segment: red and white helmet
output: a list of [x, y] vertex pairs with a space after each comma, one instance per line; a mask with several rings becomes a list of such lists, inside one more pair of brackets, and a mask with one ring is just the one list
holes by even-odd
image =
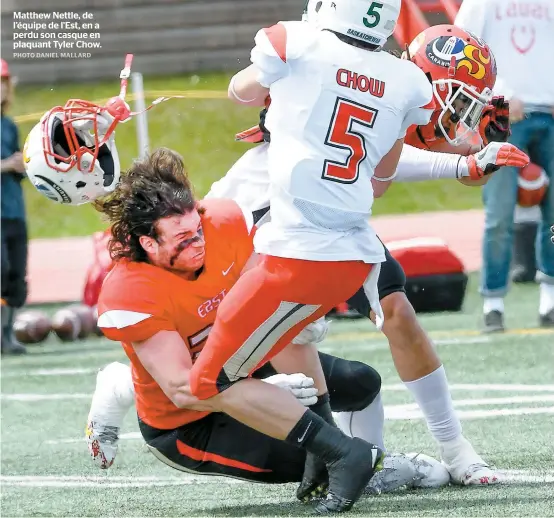
[[452, 25], [438, 25], [429, 28], [419, 34], [408, 47], [409, 58], [424, 71], [432, 82], [435, 98], [441, 108], [441, 112], [432, 118], [432, 124], [436, 124], [448, 142], [455, 145], [459, 144], [466, 139], [471, 131], [477, 128], [484, 108], [491, 100], [497, 72], [495, 59], [489, 47], [484, 41], [467, 31]]
[[121, 117], [121, 112], [130, 111], [122, 99], [114, 98], [107, 106], [100, 106], [87, 101], [77, 100], [70, 100], [63, 106], [54, 107], [46, 113], [28, 135], [23, 152], [24, 161], [28, 177], [39, 192], [55, 202], [73, 205], [81, 205], [92, 201], [113, 191], [120, 179], [120, 166], [118, 153], [115, 144], [115, 126], [125, 118], [125, 113]]
[[[134, 115], [124, 101], [133, 58], [132, 53], [125, 56], [125, 64], [120, 74], [121, 83], [119, 96], [113, 97], [104, 105], [78, 99], [69, 100], [64, 106], [57, 106], [45, 113], [38, 124], [32, 129], [25, 142], [23, 154], [27, 175], [37, 190], [43, 195], [56, 202], [73, 205], [81, 205], [92, 201], [113, 191], [119, 182], [121, 172], [119, 158], [115, 142], [115, 129], [118, 123], [128, 121]], [[155, 104], [165, 101], [170, 98], [161, 97], [153, 102], [149, 109]]]

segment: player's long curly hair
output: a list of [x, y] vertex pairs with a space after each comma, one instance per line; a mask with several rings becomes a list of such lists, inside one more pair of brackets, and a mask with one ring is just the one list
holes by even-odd
[[189, 212], [196, 209], [196, 200], [181, 156], [172, 150], [165, 148], [160, 148], [142, 160], [135, 161], [128, 171], [122, 175], [119, 183], [114, 192], [107, 197], [94, 203], [95, 208], [106, 216], [111, 226], [112, 237], [109, 244], [110, 255], [113, 260], [126, 259], [145, 262], [149, 259], [140, 243], [140, 236], [150, 236], [158, 241], [157, 223], [160, 219]]

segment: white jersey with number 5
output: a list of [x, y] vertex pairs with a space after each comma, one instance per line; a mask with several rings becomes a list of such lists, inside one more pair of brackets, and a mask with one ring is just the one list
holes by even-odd
[[301, 22], [283, 22], [258, 32], [250, 58], [259, 71], [258, 82], [269, 88], [272, 101], [266, 119], [266, 125], [271, 134], [268, 163], [270, 179], [271, 222], [261, 227], [254, 240], [257, 252], [278, 256], [311, 260], [331, 261], [360, 260], [370, 263], [378, 263], [384, 260], [383, 248], [368, 222], [373, 202], [372, 178], [375, 168], [399, 138], [403, 138], [409, 125], [428, 123], [434, 106], [432, 88], [426, 76], [417, 66], [383, 51], [373, 52], [344, 43], [333, 32], [316, 30], [312, 25]]

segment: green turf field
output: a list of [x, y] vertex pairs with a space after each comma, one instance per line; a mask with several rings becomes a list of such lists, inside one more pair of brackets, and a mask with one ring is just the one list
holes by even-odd
[[[224, 97], [230, 75], [212, 74], [211, 75], [171, 77], [144, 77], [144, 87], [150, 102], [160, 95], [173, 95], [183, 91], [189, 95], [206, 96], [211, 98], [193, 98], [172, 100], [157, 106], [148, 112], [151, 149], [161, 146], [173, 148], [183, 155], [188, 166], [198, 195], [203, 196], [215, 180], [219, 179], [248, 148], [247, 144], [234, 142], [234, 134], [257, 123], [258, 110], [233, 104]], [[436, 181], [417, 184], [399, 184], [392, 187], [384, 198], [376, 203], [374, 214], [413, 212], [427, 210], [458, 210], [481, 207], [480, 188], [467, 188], [453, 181]], [[27, 207], [31, 237], [83, 236], [105, 227], [99, 216], [90, 206], [76, 208], [54, 204], [36, 192], [29, 182], [25, 182]], [[22, 146], [25, 137], [43, 112], [72, 98], [95, 100], [108, 99], [119, 92], [117, 73], [111, 83], [31, 87], [18, 87], [13, 113], [21, 122], [20, 127]], [[126, 168], [137, 155], [136, 125], [131, 121], [118, 127], [117, 140], [122, 167]]]
[[[168, 468], [144, 450], [132, 411], [125, 421], [119, 454], [113, 467], [104, 473], [97, 469], [88, 456], [83, 434], [97, 368], [125, 357], [118, 345], [101, 338], [65, 345], [52, 338], [42, 346], [34, 346], [27, 357], [2, 360], [2, 477], [2, 516], [308, 516], [309, 508], [294, 501], [294, 485], [272, 487], [239, 482], [216, 477], [193, 477]], [[484, 336], [475, 331], [481, 314], [473, 277], [463, 313], [422, 317], [422, 321], [435, 340], [445, 365], [466, 433], [486, 459], [505, 471], [509, 484], [487, 488], [449, 488], [433, 491], [404, 491], [366, 499], [357, 504], [352, 515], [424, 517], [467, 516], [554, 516], [554, 403], [554, 331], [536, 329], [537, 287], [514, 287], [506, 313], [510, 330], [503, 335]], [[407, 420], [406, 410], [397, 405], [413, 403], [399, 384], [385, 341], [366, 321], [335, 322], [323, 350], [372, 363], [383, 375], [383, 396], [387, 414], [386, 441], [390, 451], [420, 451], [436, 456], [434, 445], [421, 419]]]

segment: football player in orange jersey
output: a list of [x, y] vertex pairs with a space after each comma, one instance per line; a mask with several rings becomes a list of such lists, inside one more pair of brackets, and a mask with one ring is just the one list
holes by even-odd
[[[254, 432], [242, 433], [245, 427], [220, 412], [208, 415], [194, 411], [180, 410], [163, 397], [155, 384], [146, 390], [150, 376], [140, 367], [135, 367], [136, 395], [130, 368], [116, 361], [100, 371], [87, 422], [86, 439], [90, 454], [97, 465], [104, 470], [111, 466], [117, 453], [120, 428], [125, 415], [135, 401], [142, 431], [146, 439], [155, 436], [154, 454], [163, 462], [202, 474], [219, 474], [268, 482], [301, 481], [303, 463], [291, 462], [288, 445], [265, 437], [259, 443], [254, 440], [260, 435]], [[121, 249], [135, 250], [139, 258], [143, 257], [143, 249], [125, 235], [127, 226], [115, 223], [116, 238], [111, 247], [118, 273], [109, 275], [100, 303], [100, 325], [109, 337], [123, 339], [131, 333], [153, 333], [160, 325], [159, 317], [151, 313], [162, 310], [162, 303], [154, 310], [152, 306], [176, 289], [178, 304], [187, 304], [179, 318], [181, 336], [185, 336], [193, 360], [199, 355], [215, 320], [218, 305], [237, 278], [236, 274], [254, 249], [251, 240], [240, 239], [227, 228], [224, 236], [207, 232], [202, 223], [201, 231], [205, 237], [203, 267], [199, 267], [196, 255], [179, 255], [177, 260], [174, 253], [162, 253], [162, 261], [177, 272], [202, 269], [201, 277], [190, 283], [156, 268], [143, 264], [122, 266], [117, 259]], [[359, 362], [345, 360], [319, 352], [325, 380], [333, 395], [330, 404], [341, 429], [349, 436], [357, 436], [382, 446], [382, 406], [373, 404], [379, 393], [380, 377], [372, 368]], [[392, 454], [383, 459], [384, 469], [371, 479], [369, 489], [375, 491], [390, 491], [407, 484], [413, 487], [438, 487], [447, 483], [449, 474], [433, 459], [418, 454], [418, 471], [411, 460], [412, 455]], [[296, 398], [307, 406], [317, 403], [312, 381], [300, 374], [276, 374], [295, 372], [294, 354], [287, 348], [269, 363], [257, 370], [254, 376], [292, 391]], [[324, 320], [306, 327], [292, 343], [304, 346], [322, 340], [328, 330]], [[241, 251], [233, 269], [213, 266], [207, 254], [214, 250], [213, 241], [218, 245], [218, 250]], [[201, 218], [212, 223], [215, 208], [224, 208], [231, 220], [234, 214], [242, 222], [242, 217], [236, 204], [223, 200], [212, 200], [201, 205], [206, 209]], [[136, 164], [131, 176], [125, 178], [139, 190], [144, 188], [145, 164]], [[121, 208], [120, 200], [97, 203], [97, 207], [113, 219]], [[138, 360], [130, 344], [124, 342], [124, 348], [135, 366]], [[375, 427], [359, 427], [353, 417], [364, 413], [363, 423], [375, 423]], [[255, 222], [267, 211], [254, 211], [252, 217]], [[224, 254], [219, 254], [216, 259], [228, 262], [232, 259]], [[175, 428], [180, 436], [178, 449], [174, 438]], [[199, 451], [206, 453], [202, 462], [198, 462]], [[182, 175], [180, 168], [173, 168], [173, 175]], [[294, 459], [305, 458], [295, 449]], [[229, 440], [238, 436], [247, 438], [243, 441]], [[167, 191], [162, 181], [158, 183], [162, 192]], [[122, 190], [128, 195], [131, 191], [128, 186]], [[118, 310], [106, 309], [115, 304]], [[151, 160], [160, 158], [158, 152]], [[268, 440], [273, 447], [267, 450]], [[161, 327], [172, 325], [166, 321]], [[209, 264], [210, 272], [203, 270]], [[201, 250], [201, 240], [196, 240]], [[170, 283], [164, 283], [165, 276]]]
[[[324, 373], [313, 345], [289, 345], [286, 358], [289, 366], [293, 366], [297, 382], [288, 384], [289, 391], [252, 378], [238, 380], [219, 395], [202, 402], [191, 394], [188, 375], [206, 352], [203, 347], [219, 316], [210, 320], [223, 299], [228, 300], [238, 277], [247, 265], [252, 252], [253, 217], [230, 200], [211, 200], [199, 203], [194, 199], [179, 156], [162, 148], [144, 161], [134, 164], [110, 197], [96, 205], [110, 220], [113, 237], [109, 247], [116, 263], [104, 281], [98, 304], [98, 324], [108, 338], [121, 341], [131, 362], [141, 431], [156, 456], [173, 465], [178, 458], [186, 468], [202, 459], [209, 460], [204, 471], [256, 480], [277, 482], [296, 480], [301, 476], [307, 451], [324, 459], [329, 470], [330, 484], [338, 495], [343, 488], [360, 496], [384, 456], [380, 449], [359, 439], [348, 437], [317, 414], [318, 407], [330, 405]], [[227, 444], [230, 429], [234, 435], [246, 439], [233, 458], [226, 457], [223, 450], [209, 452], [211, 432], [199, 432], [205, 425], [204, 417], [214, 426], [226, 423], [227, 431], [220, 441]], [[268, 465], [259, 466], [257, 455], [268, 448], [276, 453], [259, 461]], [[296, 389], [311, 408], [307, 410], [294, 394]], [[258, 360], [248, 367], [249, 373], [264, 365]], [[292, 325], [291, 340], [301, 327]], [[292, 476], [288, 471], [294, 461], [297, 468]], [[259, 438], [265, 446], [252, 448]]]

